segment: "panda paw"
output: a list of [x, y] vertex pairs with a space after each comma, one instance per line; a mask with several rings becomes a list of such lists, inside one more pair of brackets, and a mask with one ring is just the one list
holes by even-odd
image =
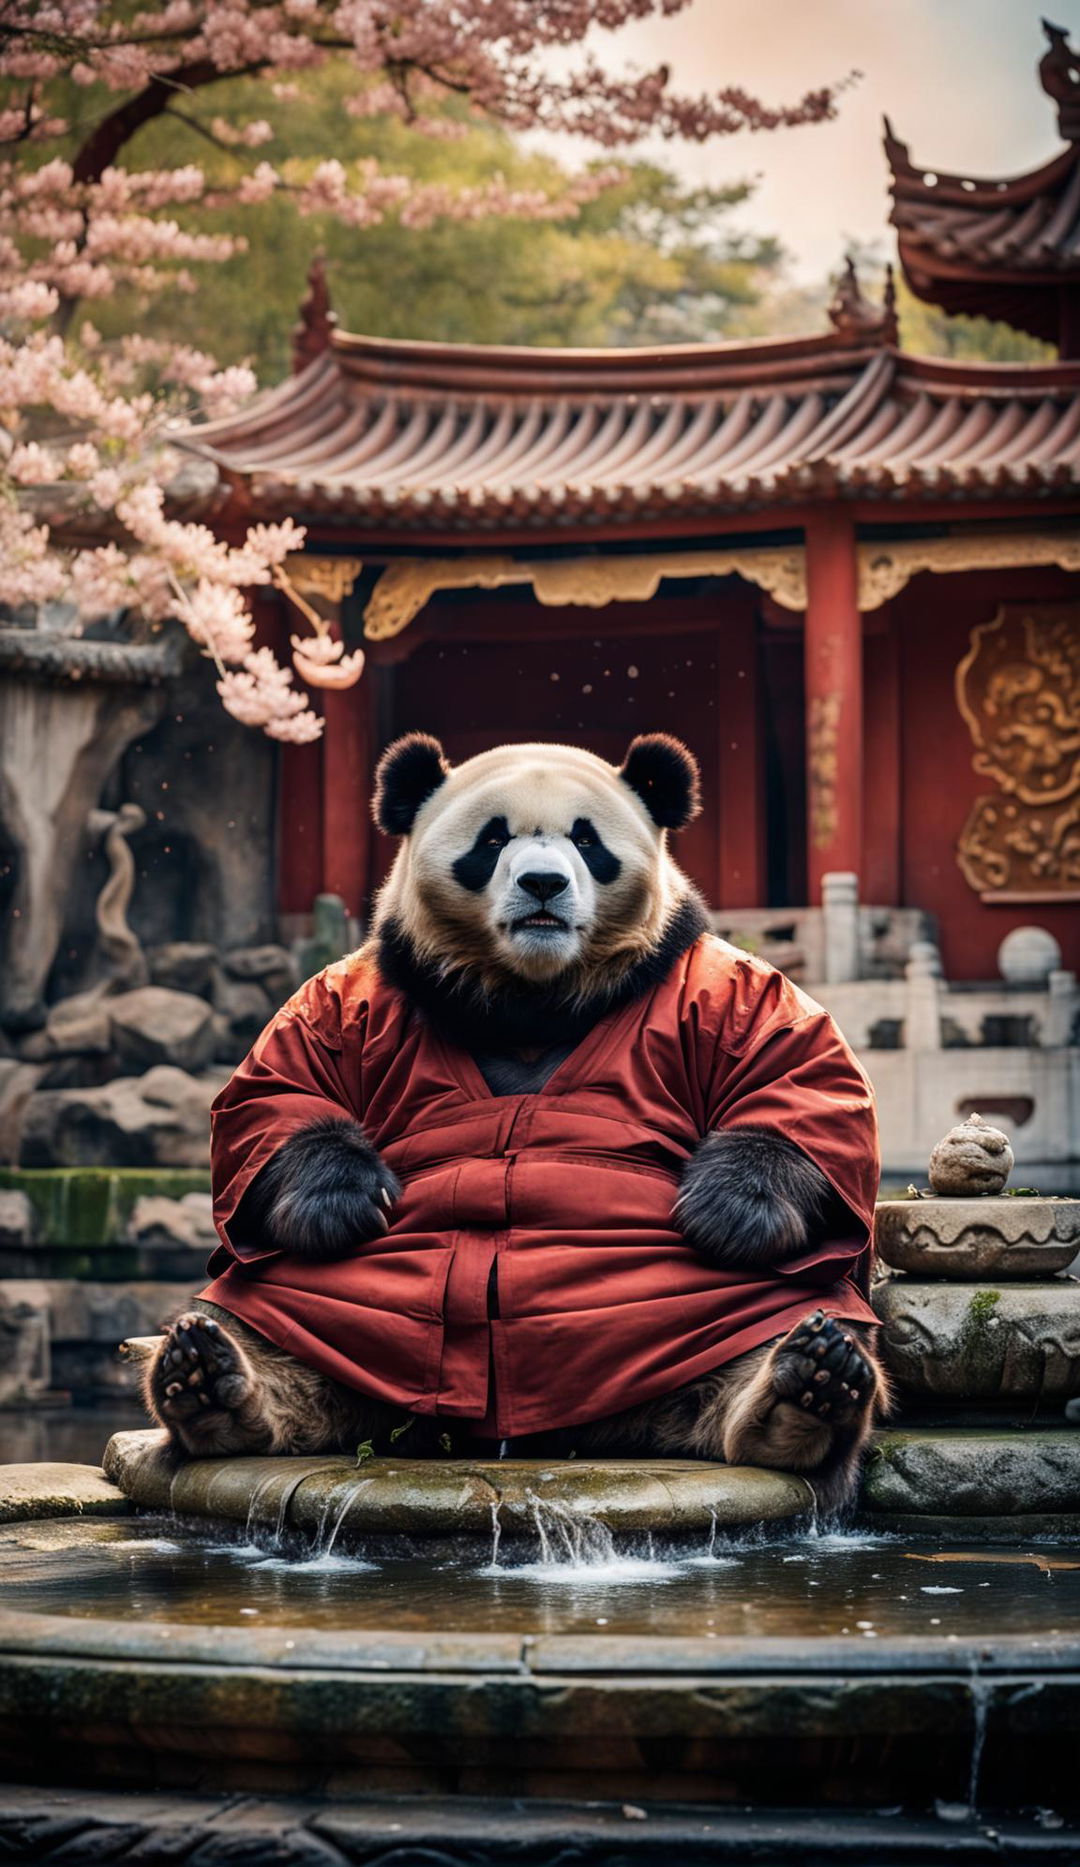
[[673, 1219], [691, 1245], [717, 1269], [762, 1271], [801, 1254], [819, 1233], [833, 1196], [828, 1180], [811, 1159], [787, 1139], [771, 1130], [749, 1126], [711, 1132], [704, 1138], [686, 1166]]
[[254, 1184], [260, 1210], [249, 1211], [248, 1223], [263, 1232], [274, 1246], [310, 1262], [326, 1262], [345, 1256], [389, 1231], [392, 1207], [401, 1192], [399, 1182], [371, 1144], [359, 1124], [349, 1119], [327, 1118], [310, 1124], [283, 1143]]

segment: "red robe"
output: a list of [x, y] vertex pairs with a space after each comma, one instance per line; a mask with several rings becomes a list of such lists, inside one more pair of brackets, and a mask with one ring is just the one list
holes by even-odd
[[[469, 1055], [441, 1038], [364, 953], [337, 963], [307, 983], [272, 1021], [213, 1106], [212, 1149], [216, 1220], [222, 1243], [208, 1266], [215, 1279], [202, 1294], [325, 1375], [404, 1409], [476, 1421], [480, 1432], [510, 1437], [575, 1424], [669, 1392], [782, 1333], [819, 1306], [844, 1319], [873, 1323], [865, 1296], [878, 1165], [872, 1090], [830, 1017], [776, 970], [706, 934], [676, 960], [662, 984], [600, 1020], [537, 1093], [495, 1097]], [[675, 1230], [671, 1217], [681, 1171], [704, 1134], [742, 1124], [773, 1126], [817, 1162], [844, 1203], [838, 1236], [769, 1273], [714, 1269]], [[356, 1118], [404, 1186], [389, 1232], [334, 1263], [313, 1265], [237, 1234], [233, 1221], [246, 1188], [284, 1139], [314, 1118], [343, 1113]]]

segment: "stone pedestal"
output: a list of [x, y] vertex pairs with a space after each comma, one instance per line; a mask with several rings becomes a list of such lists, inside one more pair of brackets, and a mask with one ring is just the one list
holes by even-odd
[[888, 1267], [921, 1277], [969, 1280], [1051, 1277], [1067, 1268], [1080, 1253], [1080, 1200], [1007, 1196], [996, 1197], [940, 1198], [931, 1196], [882, 1203], [876, 1211], [875, 1242], [879, 1257]]
[[[864, 1509], [896, 1515], [912, 1526], [921, 1518], [994, 1518], [1019, 1513], [1031, 1521], [1080, 1511], [1080, 1435], [1065, 1408], [1080, 1394], [1080, 1281], [1065, 1270], [1080, 1253], [1080, 1200], [1004, 1194], [998, 1196], [924, 1197], [883, 1203], [877, 1208], [874, 1243], [888, 1272], [872, 1293], [880, 1325], [879, 1350], [895, 1385], [898, 1407], [890, 1429], [879, 1435], [862, 1490]], [[940, 1422], [929, 1429], [909, 1430], [922, 1412]], [[1010, 1424], [993, 1424], [1007, 1410]]]

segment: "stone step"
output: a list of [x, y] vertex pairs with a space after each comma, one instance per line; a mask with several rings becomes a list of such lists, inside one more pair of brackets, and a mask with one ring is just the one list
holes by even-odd
[[1056, 1430], [1007, 1431], [959, 1427], [951, 1430], [887, 1430], [877, 1433], [865, 1470], [861, 1502], [864, 1511], [910, 1518], [915, 1516], [943, 1518], [1030, 1517], [1072, 1514], [1080, 1527], [1080, 1431], [1066, 1427]]
[[972, 1400], [1027, 1397], [1033, 1400], [1065, 1399], [1080, 1393], [1080, 1282], [1066, 1276], [1033, 1282], [962, 1284], [920, 1281], [902, 1275], [875, 1285], [872, 1302], [881, 1322], [880, 1348], [888, 1369], [905, 1394]]
[[0, 1465], [0, 1523], [71, 1517], [125, 1515], [133, 1509], [131, 1502], [115, 1485], [108, 1481], [100, 1468], [67, 1462], [36, 1462]]
[[90, 1169], [0, 1170], [0, 1278], [67, 1278], [109, 1281], [151, 1279], [189, 1282], [200, 1275], [217, 1241], [212, 1221], [208, 1174], [200, 1171]]

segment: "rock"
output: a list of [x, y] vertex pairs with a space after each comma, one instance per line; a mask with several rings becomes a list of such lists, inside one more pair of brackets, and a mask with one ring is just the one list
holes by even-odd
[[146, 1250], [166, 1252], [176, 1247], [187, 1248], [202, 1258], [219, 1243], [212, 1216], [213, 1201], [210, 1193], [191, 1192], [178, 1199], [155, 1195], [143, 1196], [136, 1201], [125, 1234], [125, 1241], [137, 1244]]
[[147, 955], [151, 981], [154, 985], [205, 998], [210, 998], [216, 970], [217, 954], [214, 946], [207, 943], [176, 941], [149, 948]]
[[1080, 1200], [1032, 1197], [972, 1198], [968, 1199], [920, 1199], [883, 1201], [876, 1207], [874, 1235], [876, 1252], [888, 1266], [918, 1276], [967, 1280], [991, 1277], [1006, 1279], [1051, 1276], [1067, 1268], [1080, 1250]]
[[45, 1032], [50, 1054], [88, 1053], [95, 1054], [108, 1054], [112, 1043], [110, 1020], [111, 1002], [99, 991], [90, 991], [73, 995], [51, 1007], [47, 1016]]
[[0, 1406], [20, 1405], [39, 1397], [49, 1389], [51, 1381], [49, 1306], [48, 1285], [36, 1278], [0, 1283]]
[[0, 1060], [0, 1163], [13, 1163], [19, 1160], [26, 1111], [40, 1083], [43, 1072], [40, 1067], [13, 1060]]
[[929, 1176], [932, 1190], [941, 1196], [958, 1197], [1000, 1193], [1006, 1184], [1014, 1163], [1014, 1155], [1007, 1135], [984, 1120], [980, 1115], [973, 1113], [950, 1131], [935, 1147], [930, 1157]]
[[1080, 1394], [1080, 1284], [1070, 1279], [1005, 1284], [1000, 1288], [920, 1282], [903, 1276], [875, 1285], [871, 1302], [881, 1322], [879, 1346], [887, 1367], [905, 1393], [976, 1400], [1010, 1397], [1051, 1398]]
[[35, 1064], [43, 1062], [53, 1055], [43, 1023], [41, 1028], [37, 1028], [17, 1037], [14, 1046], [17, 1056], [22, 1062]]
[[225, 977], [217, 981], [214, 992], [214, 1005], [217, 1012], [226, 1020], [230, 1039], [243, 1045], [245, 1051], [255, 1041], [271, 1017], [278, 1001], [273, 1002], [261, 985], [253, 981], [242, 981]]
[[24, 1117], [21, 1162], [24, 1167], [83, 1166], [153, 1167], [206, 1167], [209, 1160], [209, 1106], [227, 1078], [221, 1071], [194, 1076], [164, 1064], [137, 1078], [121, 1077], [99, 1088], [44, 1091], [30, 1098]]
[[961, 1429], [886, 1431], [877, 1434], [864, 1474], [862, 1505], [869, 1511], [959, 1517], [1076, 1512], [1080, 1498], [1080, 1434], [1063, 1429], [1016, 1431]]
[[[715, 1524], [723, 1528], [782, 1521], [805, 1515], [814, 1505], [807, 1482], [792, 1474], [687, 1461], [581, 1461], [370, 1459], [359, 1470], [354, 1457], [231, 1458], [187, 1461], [178, 1466], [159, 1432], [121, 1432], [110, 1441], [103, 1460], [106, 1472], [137, 1504], [252, 1526], [285, 1524], [317, 1541], [332, 1507], [341, 1518], [336, 1540], [343, 1548], [376, 1534], [434, 1537], [472, 1535], [489, 1547], [493, 1505], [498, 1501], [500, 1529], [506, 1538], [534, 1538], [536, 1501], [572, 1519], [605, 1526], [614, 1532], [707, 1534]], [[350, 1492], [355, 1501], [342, 1516], [341, 1508]]]
[[135, 1072], [165, 1063], [193, 1072], [205, 1066], [212, 1058], [215, 1036], [212, 1010], [205, 1000], [193, 994], [176, 992], [164, 987], [148, 986], [121, 995], [109, 1001], [113, 1047], [122, 1066]]
[[100, 1468], [72, 1463], [43, 1463], [0, 1465], [0, 1523], [85, 1515], [98, 1516], [118, 1516], [128, 1514], [132, 1507], [121, 1491], [108, 1481]]
[[27, 1194], [20, 1190], [0, 1190], [0, 1247], [11, 1247], [32, 1244], [37, 1232], [37, 1224], [35, 1211]]
[[224, 955], [223, 963], [226, 973], [234, 980], [260, 983], [269, 995], [274, 1009], [291, 995], [299, 981], [292, 957], [286, 948], [278, 945], [267, 944], [259, 946], [234, 948]]
[[998, 950], [997, 961], [1002, 977], [1011, 985], [1033, 988], [1045, 988], [1051, 973], [1061, 968], [1062, 954], [1058, 942], [1049, 931], [1038, 926], [1022, 926], [1011, 931], [1003, 940]]

